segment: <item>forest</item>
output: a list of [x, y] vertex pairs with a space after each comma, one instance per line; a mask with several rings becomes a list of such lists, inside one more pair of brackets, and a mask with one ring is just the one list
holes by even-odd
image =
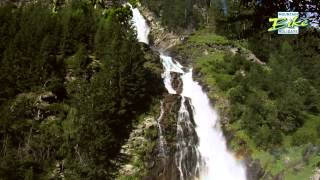
[[63, 178], [72, 179], [104, 179], [109, 176], [115, 166], [112, 161], [119, 152], [119, 148], [128, 135], [137, 116], [147, 110], [153, 100], [162, 93], [162, 89], [158, 88], [162, 78], [151, 69], [152, 63], [146, 57], [146, 52], [138, 42], [130, 20], [132, 15], [129, 7], [114, 3], [111, 7], [105, 8], [99, 7], [95, 9], [90, 1], [75, 0], [53, 10], [41, 2], [18, 8], [14, 5], [10, 4], [0, 7], [0, 102], [0, 140], [1, 144], [0, 155], [0, 179], [59, 179]]
[[[226, 131], [232, 134], [231, 147], [241, 154], [248, 154], [259, 161], [265, 170], [276, 178], [280, 176], [286, 179], [308, 179], [314, 168], [320, 167], [320, 158], [314, 153], [307, 161], [298, 159], [305, 156], [309, 149], [319, 149], [320, 139], [320, 76], [319, 72], [320, 64], [320, 49], [319, 12], [320, 4], [318, 0], [304, 1], [250, 1], [245, 0], [237, 1], [184, 1], [176, 0], [172, 7], [167, 6], [168, 1], [142, 1], [145, 5], [154, 11], [162, 20], [162, 24], [172, 31], [179, 34], [188, 34], [186, 40], [174, 49], [175, 53], [182, 54], [183, 59], [190, 59], [195, 67], [196, 75], [209, 92], [211, 98], [214, 104], [221, 99], [228, 99], [229, 105], [222, 104], [228, 109], [226, 116], [229, 120], [225, 127]], [[267, 32], [270, 25], [269, 18], [277, 17], [277, 13], [284, 11], [295, 11], [300, 12], [300, 18], [306, 18], [306, 12], [311, 12], [307, 20], [314, 25], [306, 28], [300, 28], [299, 35], [280, 35], [275, 32]], [[292, 158], [297, 163], [303, 164], [300, 171], [285, 163], [285, 158]], [[248, 54], [255, 57], [248, 61]]]
[[[190, 27], [194, 31], [201, 30], [206, 32], [204, 38], [210, 39], [210, 34], [215, 34], [226, 37], [229, 42], [238, 42], [243, 46], [252, 51], [266, 66], [246, 61], [241, 55], [226, 55], [222, 61], [207, 58], [208, 63], [203, 63], [206, 67], [208, 76], [220, 75], [225, 77], [221, 78], [216, 77], [219, 88], [228, 94], [231, 104], [231, 121], [239, 123], [259, 146], [263, 148], [273, 147], [283, 143], [283, 139], [286, 135], [294, 134], [294, 140], [293, 144], [298, 145], [308, 142], [315, 143], [320, 143], [320, 124], [319, 120], [320, 114], [320, 53], [320, 34], [317, 28], [302, 29], [298, 36], [283, 36], [266, 31], [271, 26], [267, 19], [277, 16], [277, 12], [292, 9], [302, 12], [315, 12], [311, 20], [319, 19], [319, 1], [296, 1], [288, 5], [287, 1], [250, 1], [242, 0], [238, 2], [228, 1], [198, 1], [190, 0], [186, 1], [176, 0], [150, 1], [142, 1], [143, 4], [153, 10], [161, 19], [163, 25], [179, 33], [186, 33]], [[294, 133], [308, 121], [314, 121], [314, 130], [306, 130], [298, 133]]]
[[[0, 177], [4, 179], [105, 179], [111, 177], [116, 168], [114, 160], [119, 153], [122, 144], [127, 139], [138, 116], [148, 111], [151, 105], [163, 92], [161, 76], [154, 71], [160, 63], [148, 60], [146, 47], [137, 41], [135, 31], [130, 20], [132, 16], [129, 6], [122, 6], [121, 2], [113, 1], [111, 6], [104, 6], [101, 1], [73, 0], [66, 4], [58, 6], [58, 2], [52, 7], [40, 2], [19, 8], [9, 3], [0, 7], [0, 116]], [[229, 122], [227, 126], [234, 136], [235, 142], [230, 143], [235, 149], [245, 147], [253, 157], [264, 161], [260, 154], [271, 156], [276, 159], [273, 164], [282, 158], [277, 153], [286, 155], [292, 151], [300, 150], [305, 152], [305, 146], [320, 147], [320, 48], [319, 13], [320, 4], [319, 0], [287, 2], [282, 0], [270, 1], [236, 0], [140, 0], [141, 4], [152, 11], [168, 31], [188, 36], [182, 45], [174, 47], [190, 58], [204, 85], [217, 88], [221, 95], [230, 102], [228, 114]], [[319, 26], [302, 28], [299, 35], [279, 35], [275, 32], [267, 32], [270, 25], [268, 18], [277, 16], [277, 11], [294, 10], [300, 12], [314, 12], [313, 19]], [[269, 167], [268, 171], [277, 173], [288, 167], [284, 165]], [[310, 163], [310, 168], [320, 167], [320, 159], [318, 154]], [[254, 54], [260, 63], [250, 61], [243, 55], [247, 52]], [[237, 49], [238, 53], [234, 54], [220, 49]]]

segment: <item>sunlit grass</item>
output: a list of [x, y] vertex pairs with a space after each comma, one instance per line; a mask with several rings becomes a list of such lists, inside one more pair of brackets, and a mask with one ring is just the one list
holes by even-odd
[[201, 30], [203, 31], [199, 31], [190, 37], [189, 40], [190, 42], [198, 44], [212, 44], [225, 45], [229, 45], [230, 43], [230, 41], [226, 38], [222, 36], [220, 36], [212, 32], [208, 32], [208, 30]]
[[[259, 161], [266, 173], [275, 176], [283, 172], [285, 180], [296, 180], [309, 179], [316, 168], [316, 165], [320, 163], [320, 154], [312, 153], [309, 158], [309, 163], [306, 163], [303, 158], [303, 155], [306, 149], [310, 144], [306, 144], [309, 142], [310, 138], [317, 137], [317, 131], [320, 125], [320, 118], [317, 116], [306, 114], [305, 123], [293, 134], [282, 135], [283, 139], [282, 144], [266, 150], [258, 146], [248, 134], [241, 126], [241, 118], [227, 125], [227, 130], [232, 133], [234, 137], [230, 145], [232, 151], [237, 152], [243, 150], [243, 146], [245, 146], [246, 151], [251, 154], [252, 158]], [[228, 88], [228, 83], [232, 80], [234, 76], [228, 73], [228, 62], [224, 62], [224, 57], [229, 53], [227, 49], [219, 50], [215, 45], [220, 45], [224, 46], [229, 45], [239, 48], [241, 53], [245, 53], [248, 52], [248, 42], [244, 40], [242, 41], [230, 41], [225, 38], [207, 30], [203, 30], [195, 33], [184, 43], [179, 46], [180, 50], [191, 56], [193, 60], [193, 65], [197, 71], [201, 73], [201, 81], [206, 85], [210, 87], [208, 94], [211, 99], [215, 99], [218, 96], [224, 98], [229, 97], [227, 96]], [[303, 143], [298, 144], [292, 143], [299, 136]], [[320, 138], [315, 138], [311, 141], [314, 144], [320, 144]]]

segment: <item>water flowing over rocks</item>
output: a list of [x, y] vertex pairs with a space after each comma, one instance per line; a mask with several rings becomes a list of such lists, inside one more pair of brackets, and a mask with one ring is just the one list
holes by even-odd
[[247, 180], [258, 180], [262, 178], [265, 173], [261, 166], [260, 161], [256, 160], [253, 160], [249, 157], [247, 157], [247, 162], [246, 160], [247, 167], [247, 171], [250, 172], [247, 176]]
[[172, 32], [168, 32], [164, 27], [162, 27], [160, 22], [156, 17], [153, 12], [152, 12], [148, 9], [144, 7], [140, 6], [139, 9], [142, 14], [147, 21], [148, 24], [151, 29], [149, 37], [151, 45], [158, 48], [159, 49], [166, 50], [171, 48], [181, 42], [184, 37], [182, 36], [180, 36]]
[[162, 128], [163, 132], [163, 136], [166, 142], [166, 143], [164, 148], [165, 152], [163, 157], [160, 152], [159, 145], [153, 152], [153, 157], [155, 162], [155, 166], [150, 170], [148, 174], [145, 178], [147, 180], [159, 179], [160, 180], [175, 179], [179, 179], [179, 172], [175, 163], [174, 157], [176, 150], [175, 146], [177, 141], [176, 138], [176, 126], [178, 114], [177, 113], [181, 104], [181, 96], [173, 94], [168, 94], [164, 96], [163, 105], [164, 113], [160, 124]]
[[183, 83], [180, 77], [183, 74], [175, 72], [170, 72], [172, 81], [172, 85], [173, 89], [175, 89], [177, 94], [181, 94], [183, 85]]
[[[236, 160], [226, 147], [226, 143], [220, 128], [219, 119], [216, 111], [210, 106], [209, 99], [197, 82], [193, 81], [192, 74], [192, 70], [186, 69], [178, 62], [169, 56], [165, 55], [163, 51], [175, 45], [180, 41], [179, 37], [165, 31], [155, 20], [151, 13], [144, 9], [141, 10], [151, 25], [151, 38], [153, 37], [151, 44], [160, 52], [160, 56], [164, 69], [162, 75], [165, 86], [169, 94], [166, 94], [161, 104], [161, 108], [160, 118], [156, 121], [158, 124], [158, 134], [161, 132], [159, 140], [156, 147], [152, 152], [154, 163], [145, 163], [150, 169], [144, 179], [178, 179], [182, 180], [203, 179], [234, 179], [245, 180], [245, 169]], [[133, 23], [137, 30], [137, 36], [139, 41], [148, 44], [149, 28], [146, 21], [137, 9], [133, 9]]]
[[[154, 165], [149, 171], [148, 175], [143, 179], [150, 180], [155, 180], [153, 179], [162, 180], [177, 180], [182, 179], [183, 175], [187, 179], [194, 179], [191, 177], [197, 173], [190, 171], [183, 171], [186, 172], [190, 172], [189, 174], [183, 173], [185, 174], [181, 175], [181, 171], [179, 170], [179, 166], [180, 161], [177, 161], [179, 154], [180, 148], [184, 148], [184, 155], [180, 158], [182, 158], [187, 162], [184, 167], [186, 170], [195, 169], [197, 161], [195, 158], [198, 157], [195, 155], [196, 151], [194, 145], [198, 143], [198, 140], [194, 128], [188, 128], [188, 124], [182, 121], [180, 127], [182, 131], [177, 131], [177, 128], [179, 121], [183, 120], [179, 116], [179, 111], [181, 107], [182, 97], [176, 94], [166, 94], [163, 101], [164, 116], [163, 116], [160, 124], [162, 128], [164, 138], [166, 141], [164, 149], [165, 149], [165, 153], [163, 157], [158, 145], [154, 150], [152, 154], [153, 158]], [[178, 144], [182, 137], [189, 137], [187, 143], [182, 145]], [[190, 99], [186, 97], [185, 105], [189, 111], [191, 108], [190, 103]], [[184, 132], [184, 136], [181, 136], [180, 132]]]

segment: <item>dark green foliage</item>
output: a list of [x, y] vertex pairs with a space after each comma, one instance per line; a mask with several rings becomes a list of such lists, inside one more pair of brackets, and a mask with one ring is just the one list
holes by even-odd
[[[19, 30], [15, 30], [1, 34], [1, 37], [5, 37], [10, 38], [6, 44], [6, 49], [0, 52], [2, 57], [0, 71], [1, 71], [0, 82], [5, 86], [0, 91], [0, 99], [10, 98], [21, 92], [44, 88], [47, 81], [53, 79], [60, 79], [61, 82], [63, 78], [64, 65], [61, 59], [55, 54], [58, 49], [58, 32], [54, 32], [57, 30], [57, 17], [52, 16], [49, 9], [48, 9], [38, 4], [28, 8], [20, 9], [12, 9], [13, 12], [11, 13], [14, 18], [13, 22], [19, 20], [18, 24]], [[11, 36], [7, 36], [6, 33], [15, 34]], [[4, 9], [11, 7], [1, 7]]]
[[[236, 57], [225, 57], [222, 73], [235, 72], [228, 70], [230, 66], [243, 72], [234, 74], [233, 81], [226, 86], [218, 82], [218, 85], [225, 89], [229, 89], [229, 94], [232, 106], [232, 119], [241, 121], [242, 126], [256, 142], [259, 146], [266, 147], [281, 143], [281, 139], [283, 135], [291, 134], [304, 125], [308, 119], [305, 113], [319, 115], [319, 89], [314, 83], [319, 80], [318, 76], [314, 79], [308, 78], [308, 74], [302, 70], [299, 62], [303, 56], [301, 51], [296, 50], [288, 43], [284, 41], [280, 50], [275, 50], [272, 55], [267, 65], [259, 65], [255, 63], [248, 64], [249, 68], [239, 62], [245, 62], [247, 60]], [[300, 132], [294, 136], [294, 144], [305, 135], [304, 132]], [[315, 142], [311, 138], [307, 138], [305, 142]], [[303, 58], [307, 60], [307, 55]], [[314, 67], [309, 67], [311, 71]]]
[[147, 110], [151, 100], [161, 92], [152, 90], [161, 83], [161, 78], [144, 66], [147, 61], [130, 23], [131, 13], [129, 7], [113, 7], [105, 10], [104, 17], [101, 9], [94, 9], [92, 5], [85, 1], [74, 0], [54, 13], [46, 7], [40, 4], [31, 5], [20, 9], [8, 6], [0, 7], [1, 22], [0, 66], [0, 140], [1, 144], [0, 155], [0, 177], [6, 179], [59, 179], [59, 173], [63, 173], [66, 179], [106, 179], [111, 176], [115, 166], [111, 161], [118, 155], [120, 147], [129, 134], [134, 118]]
[[[240, 39], [248, 42], [248, 47], [261, 61], [266, 62], [266, 66], [255, 63], [250, 63], [245, 58], [238, 55], [234, 56], [226, 55], [223, 61], [213, 61], [207, 69], [211, 68], [210, 74], [215, 80], [220, 89], [227, 92], [231, 102], [231, 121], [241, 123], [241, 128], [247, 131], [248, 135], [255, 141], [257, 145], [266, 148], [281, 144], [284, 136], [293, 135], [296, 140], [292, 143], [296, 145], [309, 142], [314, 143], [314, 134], [307, 134], [303, 131], [296, 132], [303, 127], [310, 121], [309, 114], [319, 116], [320, 87], [319, 86], [320, 79], [319, 68], [319, 54], [320, 36], [319, 31], [311, 28], [307, 29], [301, 29], [300, 34], [295, 36], [278, 35], [267, 31], [270, 25], [268, 18], [277, 16], [277, 11], [284, 11], [286, 7], [285, 1], [239, 1], [235, 2], [227, 1], [228, 13], [223, 12], [223, 7], [220, 1], [213, 1], [206, 6], [207, 12], [207, 19], [206, 24], [210, 30], [227, 37], [231, 40], [236, 40]], [[300, 1], [291, 3], [291, 9], [299, 9], [315, 11], [319, 8], [319, 3], [315, 1]], [[319, 126], [319, 122], [314, 121], [314, 126]], [[305, 141], [299, 141], [305, 138]]]
[[161, 17], [161, 21], [163, 25], [169, 28], [169, 30], [174, 31], [183, 31], [186, 29], [191, 29], [198, 28], [201, 24], [203, 20], [203, 16], [202, 18], [200, 11], [200, 7], [196, 5], [203, 2], [202, 1], [190, 0], [164, 0], [160, 1], [156, 0], [142, 0], [141, 3], [147, 7], [152, 11], [159, 17]]
[[[318, 86], [319, 78], [308, 72], [316, 73], [314, 68], [319, 67], [319, 62], [312, 59], [317, 56], [317, 48], [313, 43], [312, 37], [319, 40], [318, 35], [313, 36], [308, 34], [304, 34], [305, 38], [291, 38], [273, 39], [273, 42], [280, 48], [273, 47], [270, 57], [265, 65], [259, 64], [255, 62], [251, 62], [246, 58], [239, 54], [233, 55], [227, 53], [219, 59], [219, 52], [216, 52], [199, 59], [196, 63], [200, 67], [200, 71], [210, 77], [214, 78], [216, 84], [210, 85], [213, 86], [218, 86], [220, 90], [226, 92], [231, 102], [230, 113], [231, 123], [235, 123], [251, 137], [257, 145], [263, 148], [271, 148], [277, 145], [281, 145], [285, 136], [293, 136], [291, 144], [298, 145], [309, 142], [316, 143], [316, 133], [305, 133], [309, 130], [300, 131], [300, 129], [310, 122], [310, 114], [319, 117], [319, 103], [320, 99], [319, 94], [320, 90]], [[319, 121], [312, 121], [313, 128], [311, 124], [307, 129], [313, 129], [319, 126]], [[311, 39], [309, 43], [302, 41]], [[311, 61], [310, 65], [304, 64]], [[305, 142], [300, 140], [305, 138]]]

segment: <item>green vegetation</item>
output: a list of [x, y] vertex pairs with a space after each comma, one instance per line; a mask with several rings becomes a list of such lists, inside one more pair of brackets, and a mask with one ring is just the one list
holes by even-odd
[[[302, 179], [308, 179], [312, 174], [314, 170], [317, 166], [317, 164], [320, 160], [320, 156], [312, 152], [315, 147], [309, 144], [310, 145], [299, 146], [301, 147], [279, 148], [274, 148], [271, 152], [259, 151], [255, 152], [252, 156], [256, 159], [259, 159], [261, 163], [267, 172], [274, 176], [284, 171], [285, 179], [289, 180]], [[310, 149], [311, 151], [311, 155], [307, 153], [309, 153]]]
[[116, 167], [112, 161], [118, 154], [121, 146], [127, 137], [137, 116], [147, 111], [152, 100], [162, 93], [162, 88], [156, 88], [162, 83], [160, 76], [153, 71], [159, 65], [147, 59], [147, 53], [137, 41], [135, 33], [131, 26], [131, 12], [129, 8], [116, 5], [107, 9], [94, 8], [90, 1], [75, 0], [58, 8], [57, 12], [52, 12], [47, 5], [38, 3], [21, 8], [17, 8], [11, 5], [0, 7], [0, 115], [0, 140], [1, 144], [0, 153], [0, 177], [4, 179], [59, 179], [63, 177], [67, 179], [103, 179], [110, 178]]
[[197, 32], [193, 35], [190, 37], [189, 41], [194, 44], [198, 45], [209, 44], [224, 45], [228, 45], [230, 43], [225, 37], [221, 36], [218, 35], [214, 33], [210, 33], [210, 31], [208, 31], [202, 30]]
[[[228, 131], [235, 134], [230, 146], [237, 152], [243, 152], [243, 148], [255, 159], [259, 159], [266, 172], [274, 176], [280, 173], [284, 172], [286, 178], [291, 180], [294, 174], [303, 179], [310, 177], [320, 160], [318, 156], [320, 139], [319, 131], [320, 121], [320, 98], [318, 82], [320, 81], [319, 77], [311, 76], [310, 72], [314, 72], [319, 63], [314, 61], [312, 67], [301, 63], [301, 59], [308, 61], [309, 59], [305, 53], [313, 53], [312, 58], [317, 58], [317, 49], [313, 48], [313, 44], [301, 42], [293, 44], [291, 37], [282, 42], [275, 39], [281, 46], [280, 50], [274, 49], [267, 64], [263, 65], [250, 61], [244, 55], [231, 53], [231, 49], [225, 48], [216, 49], [215, 47], [207, 43], [197, 43], [200, 41], [195, 41], [199, 36], [196, 32], [195, 37], [191, 36], [186, 43], [178, 46], [177, 49], [190, 58], [194, 59], [194, 66], [197, 74], [201, 74], [201, 81], [209, 87], [209, 96], [218, 101], [224, 98], [229, 100], [230, 104], [228, 113], [230, 120], [226, 127]], [[314, 145], [316, 149], [307, 159], [302, 157], [307, 148]], [[300, 46], [302, 43], [307, 47], [303, 47], [309, 51], [302, 51]], [[304, 38], [311, 38], [307, 34]], [[286, 164], [287, 159], [291, 160]]]
[[170, 30], [176, 32], [183, 31], [187, 29], [191, 29], [199, 27], [202, 24], [203, 20], [200, 11], [194, 9], [194, 8], [197, 4], [201, 4], [203, 5], [206, 3], [205, 0], [160, 0], [162, 1], [156, 0], [140, 0], [141, 4], [146, 7], [147, 7], [152, 11], [154, 12], [157, 17], [160, 17], [161, 21], [162, 24]]
[[[221, 11], [221, 5], [213, 3], [207, 9], [208, 21], [204, 24], [206, 28], [201, 28], [194, 33], [184, 42], [175, 48], [175, 52], [181, 55], [186, 59], [192, 59], [197, 77], [209, 90], [209, 97], [218, 101], [217, 105], [225, 116], [229, 116], [229, 122], [224, 124], [226, 130], [234, 136], [230, 144], [235, 151], [241, 154], [251, 154], [254, 159], [259, 159], [266, 172], [273, 176], [283, 173], [286, 179], [307, 179], [320, 162], [319, 158], [320, 100], [320, 78], [318, 70], [320, 66], [319, 43], [319, 31], [312, 29], [302, 29], [298, 36], [280, 36], [266, 31], [268, 25], [265, 20], [269, 17], [273, 17], [282, 6], [278, 2], [273, 4], [268, 2], [261, 6], [253, 4], [248, 1], [240, 1], [239, 4], [228, 1], [228, 15]], [[317, 148], [307, 159], [302, 156], [310, 145]], [[252, 61], [250, 55], [252, 51], [264, 64]], [[285, 165], [285, 158], [289, 158], [291, 163]], [[282, 153], [273, 153], [279, 151]], [[228, 99], [229, 103], [224, 100]]]
[[149, 172], [150, 167], [147, 167], [146, 163], [154, 160], [154, 156], [152, 156], [156, 147], [157, 143], [158, 135], [158, 130], [156, 124], [155, 118], [159, 115], [160, 111], [159, 107], [159, 103], [160, 102], [156, 101], [151, 104], [150, 110], [146, 113], [142, 114], [137, 118], [138, 120], [134, 123], [133, 127], [133, 131], [132, 131], [128, 140], [125, 144], [123, 149], [125, 152], [129, 152], [128, 158], [129, 158], [126, 165], [132, 166], [131, 171], [123, 171], [123, 169], [118, 172], [116, 179], [125, 180], [136, 180], [143, 179]]
[[[139, 124], [152, 101], [162, 92], [160, 75], [161, 69], [145, 47], [138, 43], [130, 23], [131, 15], [130, 9], [113, 0], [107, 9], [101, 0], [74, 0], [62, 6], [61, 1], [57, 0], [50, 8], [45, 4], [38, 3], [20, 8], [10, 5], [0, 7], [0, 143], [0, 178], [5, 179], [112, 179], [118, 167], [114, 163], [121, 147], [135, 124]], [[278, 11], [283, 11], [286, 5], [283, 1], [259, 1], [161, 0], [141, 0], [142, 4], [154, 12], [161, 21], [170, 31], [187, 32], [196, 31], [174, 50], [193, 61], [196, 73], [209, 90], [209, 96], [222, 102], [223, 113], [229, 118], [227, 122], [223, 122], [225, 129], [234, 136], [229, 145], [239, 154], [250, 154], [254, 159], [258, 159], [269, 176], [275, 176], [283, 172], [286, 180], [307, 179], [315, 168], [320, 166], [319, 145], [320, 133], [320, 76], [319, 31], [314, 29], [305, 29], [297, 36], [281, 36], [268, 32], [268, 17], [275, 17]], [[143, 158], [153, 150], [155, 144], [151, 140], [156, 137], [156, 131], [152, 128], [143, 135], [153, 143], [148, 143], [136, 152], [138, 156], [130, 160], [136, 167], [144, 167]], [[316, 11], [318, 0], [291, 2], [292, 7], [297, 11]], [[141, 179], [145, 172], [143, 168], [131, 178], [125, 176], [124, 179]], [[252, 51], [262, 63], [252, 62], [248, 56]], [[136, 4], [137, 0], [131, 0], [131, 4]]]
[[[197, 70], [203, 74], [204, 82], [211, 87], [217, 87], [230, 101], [231, 105], [230, 110], [231, 126], [236, 133], [236, 137], [246, 142], [249, 149], [255, 151], [256, 148], [263, 150], [271, 150], [279, 146], [288, 146], [288, 148], [309, 143], [315, 144], [319, 144], [320, 137], [318, 131], [320, 125], [319, 116], [320, 105], [319, 90], [315, 82], [319, 81], [318, 77], [311, 79], [301, 73], [301, 66], [295, 64], [299, 57], [295, 52], [301, 53], [298, 49], [294, 51], [288, 43], [283, 43], [281, 50], [276, 52], [267, 65], [260, 65], [249, 61], [239, 55], [231, 55], [227, 52], [223, 53], [218, 51], [200, 57], [195, 61]], [[280, 169], [273, 163], [272, 168]], [[311, 72], [314, 67], [310, 67]], [[212, 92], [217, 94], [217, 91]]]

